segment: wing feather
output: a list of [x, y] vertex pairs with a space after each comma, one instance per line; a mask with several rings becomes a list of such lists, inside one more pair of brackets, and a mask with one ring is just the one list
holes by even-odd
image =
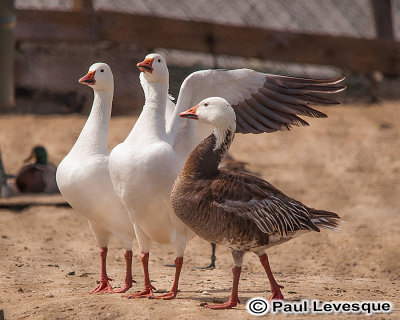
[[249, 69], [238, 69], [234, 70], [206, 70], [194, 72], [186, 78], [182, 85], [176, 106], [167, 127], [172, 143], [180, 143], [181, 139], [176, 139], [179, 134], [188, 130], [196, 130], [195, 134], [190, 135], [193, 139], [192, 143], [184, 142], [187, 146], [191, 145], [189, 152], [208, 134], [197, 125], [186, 125], [188, 119], [178, 117], [179, 113], [197, 104], [205, 98], [213, 96], [221, 96], [231, 104], [235, 111], [237, 119], [237, 125], [236, 132], [243, 133], [252, 133], [273, 132], [279, 130], [286, 130], [293, 126], [309, 125], [306, 121], [300, 118], [299, 115], [320, 118], [327, 117], [324, 113], [314, 109], [309, 105], [332, 105], [339, 104], [338, 101], [326, 98], [322, 95], [337, 93], [346, 88], [338, 84], [345, 78], [329, 79], [311, 79], [291, 77], [260, 73]]
[[244, 173], [222, 172], [220, 177], [212, 183], [214, 198], [213, 204], [217, 209], [224, 210], [225, 213], [235, 215], [243, 219], [248, 219], [255, 223], [258, 228], [263, 232], [269, 234], [275, 234], [277, 233], [283, 237], [287, 236], [289, 232], [293, 232], [299, 230], [312, 230], [319, 231], [319, 228], [311, 221], [312, 215], [309, 208], [297, 201], [285, 195], [273, 186], [259, 178]]

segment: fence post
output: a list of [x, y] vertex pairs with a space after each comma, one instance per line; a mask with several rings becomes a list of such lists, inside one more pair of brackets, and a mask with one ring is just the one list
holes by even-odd
[[73, 0], [73, 11], [78, 12], [92, 12], [94, 9], [92, 0]]
[[394, 38], [393, 28], [392, 7], [391, 0], [372, 0], [372, 6], [375, 24], [376, 34], [378, 38], [390, 39], [393, 40]]
[[[392, 5], [391, 0], [371, 0], [371, 4], [374, 18], [375, 29], [376, 33], [376, 37], [380, 39], [385, 39], [394, 40], [393, 22], [392, 11]], [[368, 78], [370, 79], [370, 88], [371, 102], [377, 102], [381, 100], [379, 97], [379, 93], [382, 82], [385, 76], [387, 77], [391, 75], [389, 75], [378, 71], [375, 71], [368, 74]]]
[[15, 106], [14, 89], [14, 32], [16, 21], [14, 6], [14, 0], [1, 0], [0, 3], [0, 111]]

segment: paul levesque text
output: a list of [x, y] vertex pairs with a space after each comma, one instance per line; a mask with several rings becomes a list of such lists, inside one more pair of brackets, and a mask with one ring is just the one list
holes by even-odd
[[327, 314], [336, 313], [359, 314], [369, 315], [383, 313], [390, 313], [393, 308], [392, 303], [388, 301], [342, 301], [322, 302], [318, 300], [301, 300], [297, 302], [289, 302], [281, 300], [274, 300], [269, 302], [269, 312], [275, 314], [279, 313], [292, 314]]

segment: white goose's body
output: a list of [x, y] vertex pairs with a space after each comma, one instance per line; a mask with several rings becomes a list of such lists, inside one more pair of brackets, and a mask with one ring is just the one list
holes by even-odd
[[[127, 252], [125, 257], [129, 266], [132, 253], [131, 249], [135, 235], [129, 216], [120, 200], [115, 194], [109, 172], [108, 134], [113, 95], [113, 86], [111, 69], [107, 65], [99, 63], [92, 66], [88, 71], [91, 76], [87, 79], [97, 78], [97, 84], [93, 83], [94, 93], [94, 99], [92, 109], [87, 121], [77, 141], [68, 154], [59, 165], [57, 171], [57, 183], [63, 196], [74, 209], [87, 219], [101, 250], [102, 263], [102, 283], [93, 292], [111, 292], [112, 288], [109, 284], [105, 269], [105, 260], [109, 238], [112, 234], [118, 239]], [[98, 78], [109, 72], [111, 77], [107, 86], [101, 87], [102, 82]], [[125, 292], [131, 285], [132, 281], [129, 267], [125, 287], [118, 292]], [[93, 85], [89, 82], [85, 83], [85, 78], [81, 78], [80, 82]]]
[[115, 191], [127, 208], [135, 228], [136, 236], [142, 253], [141, 257], [145, 278], [145, 289], [131, 298], [147, 295], [153, 296], [148, 270], [148, 260], [151, 241], [172, 244], [177, 257], [175, 261], [176, 267], [175, 281], [171, 292], [158, 297], [169, 299], [176, 297], [179, 275], [183, 261], [183, 256], [186, 243], [194, 235], [175, 215], [169, 200], [173, 184], [190, 152], [212, 131], [210, 126], [178, 117], [179, 113], [209, 96], [222, 96], [232, 104], [235, 111], [241, 114], [238, 118], [237, 132], [246, 133], [271, 132], [288, 128], [292, 125], [308, 124], [295, 114], [299, 114], [320, 117], [325, 115], [307, 106], [309, 103], [336, 104], [335, 101], [313, 96], [311, 92], [333, 93], [343, 89], [331, 86], [341, 80], [317, 80], [301, 79], [268, 75], [246, 69], [232, 70], [210, 70], [195, 72], [186, 79], [182, 85], [177, 104], [170, 118], [165, 116], [166, 110], [172, 104], [168, 100], [168, 90], [169, 76], [164, 58], [157, 54], [150, 54], [138, 67], [142, 70], [141, 78], [146, 100], [143, 110], [133, 129], [125, 141], [112, 150], [110, 157], [110, 172]]
[[146, 102], [140, 115], [133, 129], [125, 141], [113, 149], [110, 156], [110, 170], [116, 192], [125, 204], [129, 211], [137, 233], [137, 237], [141, 237], [139, 244], [143, 250], [149, 250], [150, 242], [145, 238], [147, 237], [154, 241], [165, 244], [175, 242], [176, 230], [183, 234], [186, 239], [191, 238], [192, 234], [174, 215], [169, 201], [170, 191], [184, 161], [177, 154], [166, 132], [166, 110], [168, 95], [167, 86], [149, 83], [145, 88], [146, 92]]
[[57, 170], [57, 182], [63, 196], [74, 209], [88, 220], [99, 246], [103, 248], [107, 246], [109, 236], [114, 233], [125, 249], [130, 250], [134, 239], [134, 233], [128, 216], [119, 198], [117, 198], [113, 189], [108, 169], [108, 155], [98, 154], [94, 152], [86, 152], [78, 147], [74, 147], [70, 153], [64, 158]]

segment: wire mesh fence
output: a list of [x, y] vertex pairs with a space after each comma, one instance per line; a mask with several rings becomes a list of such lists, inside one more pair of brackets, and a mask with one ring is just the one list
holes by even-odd
[[[25, 41], [17, 44], [17, 73], [16, 80], [17, 92], [22, 98], [43, 97], [45, 93], [50, 99], [50, 104], [55, 102], [58, 93], [66, 102], [58, 111], [65, 112], [88, 111], [87, 92], [76, 83], [76, 79], [85, 72], [92, 62], [105, 61], [113, 68], [116, 80], [116, 109], [122, 112], [140, 109], [143, 98], [135, 65], [150, 51], [157, 51], [165, 56], [170, 68], [171, 93], [176, 96], [181, 82], [192, 71], [208, 68], [240, 68], [245, 67], [267, 72], [288, 75], [310, 77], [333, 77], [344, 74], [348, 77], [347, 84], [349, 88], [345, 97], [347, 101], [361, 98], [375, 100], [378, 96], [387, 97], [396, 97], [397, 90], [393, 89], [395, 85], [381, 85], [383, 77], [380, 73], [360, 74], [330, 66], [262, 60], [255, 57], [237, 57], [234, 52], [228, 55], [217, 55], [209, 53], [171, 49], [165, 46], [144, 47], [133, 43], [119, 43], [111, 41], [100, 41], [92, 43], [50, 43], [30, 41]], [[278, 1], [270, 0], [223, 0], [215, 1], [199, 0], [195, 1], [173, 0], [92, 0], [94, 12], [107, 11], [173, 18], [182, 20], [201, 21], [225, 25], [246, 26], [276, 30], [325, 35], [344, 36], [355, 38], [372, 39], [376, 37], [376, 33], [370, 0], [299, 0], [295, 1], [287, 0]], [[53, 10], [70, 12], [74, 10], [75, 0], [15, 0], [16, 9]], [[394, 37], [398, 40], [400, 33], [400, 1], [392, 1], [392, 6]], [[40, 106], [31, 107], [31, 111], [47, 110], [42, 101]], [[149, 37], [156, 33], [159, 26], [155, 25], [149, 32]], [[49, 32], [47, 25], [42, 32]], [[48, 92], [57, 93], [53, 98]], [[120, 28], [118, 32], [130, 32]], [[88, 22], [87, 29], [93, 27]], [[188, 39], [178, 39], [183, 42]], [[395, 81], [393, 78], [385, 81]], [[25, 70], [32, 71], [26, 74]]]
[[[96, 10], [104, 10], [129, 13], [137, 13], [189, 20], [196, 20], [226, 24], [254, 26], [258, 27], [334, 35], [346, 35], [350, 36], [372, 38], [375, 34], [369, 0], [327, 0], [323, 1], [317, 0], [283, 0], [279, 1], [271, 0], [221, 0], [217, 1], [201, 0], [192, 1], [180, 0], [116, 0], [112, 1], [104, 0], [94, 0], [93, 5]], [[73, 10], [73, 0], [15, 0], [16, 8], [64, 10]], [[400, 6], [399, 1], [394, 1], [394, 14], [400, 13]], [[396, 24], [396, 31], [399, 35], [400, 25]]]

